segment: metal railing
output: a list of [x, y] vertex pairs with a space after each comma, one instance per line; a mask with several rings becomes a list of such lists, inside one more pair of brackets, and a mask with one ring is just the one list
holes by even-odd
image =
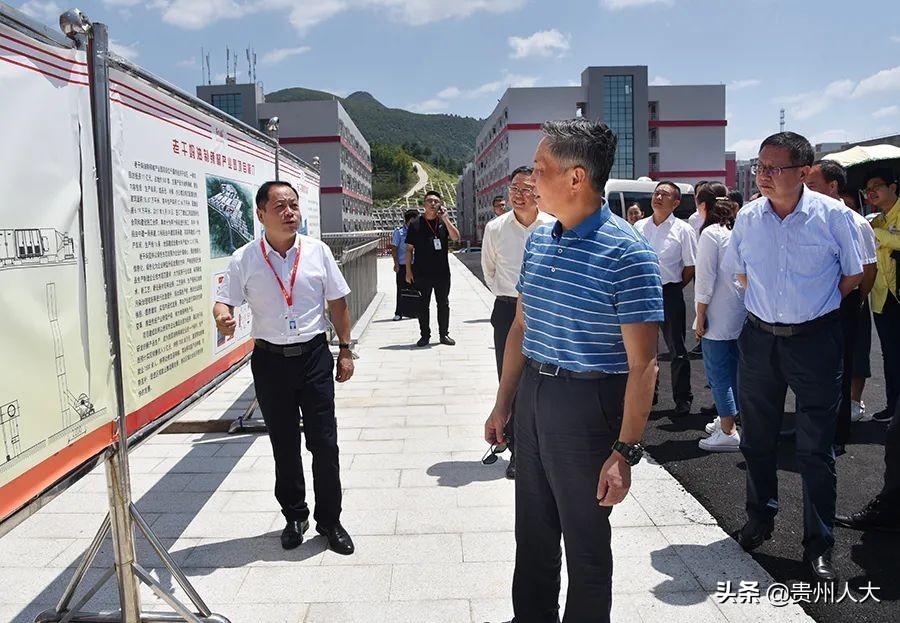
[[381, 231], [322, 234], [322, 241], [328, 245], [340, 267], [343, 275], [352, 292], [346, 297], [350, 314], [351, 326], [356, 324], [374, 298], [377, 291], [377, 259], [382, 238]]

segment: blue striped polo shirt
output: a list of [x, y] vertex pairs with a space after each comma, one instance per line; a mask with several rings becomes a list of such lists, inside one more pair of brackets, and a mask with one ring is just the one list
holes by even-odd
[[522, 353], [534, 360], [578, 372], [595, 371], [610, 373], [628, 373], [628, 366], [620, 324], [663, 321], [662, 286], [657, 256], [647, 241], [624, 220], [612, 214], [605, 202], [602, 207], [574, 228], [564, 231], [560, 222], [538, 226], [527, 242], [517, 289], [520, 294], [526, 325]]

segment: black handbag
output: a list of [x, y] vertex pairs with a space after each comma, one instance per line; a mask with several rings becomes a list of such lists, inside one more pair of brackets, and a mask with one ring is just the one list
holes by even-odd
[[401, 316], [408, 317], [418, 317], [422, 302], [422, 297], [420, 291], [412, 285], [405, 285], [400, 289], [399, 311]]

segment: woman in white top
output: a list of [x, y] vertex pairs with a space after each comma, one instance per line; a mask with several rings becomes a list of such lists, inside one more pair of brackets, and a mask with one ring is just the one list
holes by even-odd
[[[710, 186], [710, 182], [702, 181], [695, 186], [695, 197], [696, 211], [688, 217], [688, 223], [693, 229], [698, 239], [706, 218], [707, 208], [706, 201], [701, 197], [701, 193]], [[722, 196], [707, 192], [704, 198], [714, 201], [716, 196]], [[715, 183], [718, 186], [725, 188], [723, 184]], [[728, 189], [725, 189], [726, 194]]]
[[696, 336], [702, 340], [703, 360], [707, 377], [719, 415], [706, 429], [710, 436], [699, 442], [699, 448], [713, 452], [729, 452], [740, 451], [740, 437], [735, 424], [737, 394], [738, 338], [746, 316], [741, 288], [725, 265], [725, 258], [738, 205], [723, 196], [715, 201], [708, 201], [706, 219], [700, 235], [696, 260], [695, 298], [697, 311]]

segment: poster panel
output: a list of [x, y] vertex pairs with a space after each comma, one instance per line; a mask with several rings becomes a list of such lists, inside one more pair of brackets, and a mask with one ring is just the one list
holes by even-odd
[[249, 305], [234, 311], [239, 327], [230, 339], [218, 333], [212, 315], [213, 295], [234, 251], [260, 235], [254, 204], [256, 192], [262, 183], [275, 177], [274, 145], [253, 134], [243, 131], [123, 70], [113, 69], [110, 73], [112, 138], [121, 331], [127, 424], [130, 433], [168, 411], [239, 360], [251, 350]]
[[108, 447], [113, 438], [114, 401], [94, 170], [86, 55], [70, 49], [46, 44], [16, 29], [0, 24], [0, 132], [3, 148], [0, 170], [0, 289], [3, 312], [0, 333], [0, 522], [75, 468]]

